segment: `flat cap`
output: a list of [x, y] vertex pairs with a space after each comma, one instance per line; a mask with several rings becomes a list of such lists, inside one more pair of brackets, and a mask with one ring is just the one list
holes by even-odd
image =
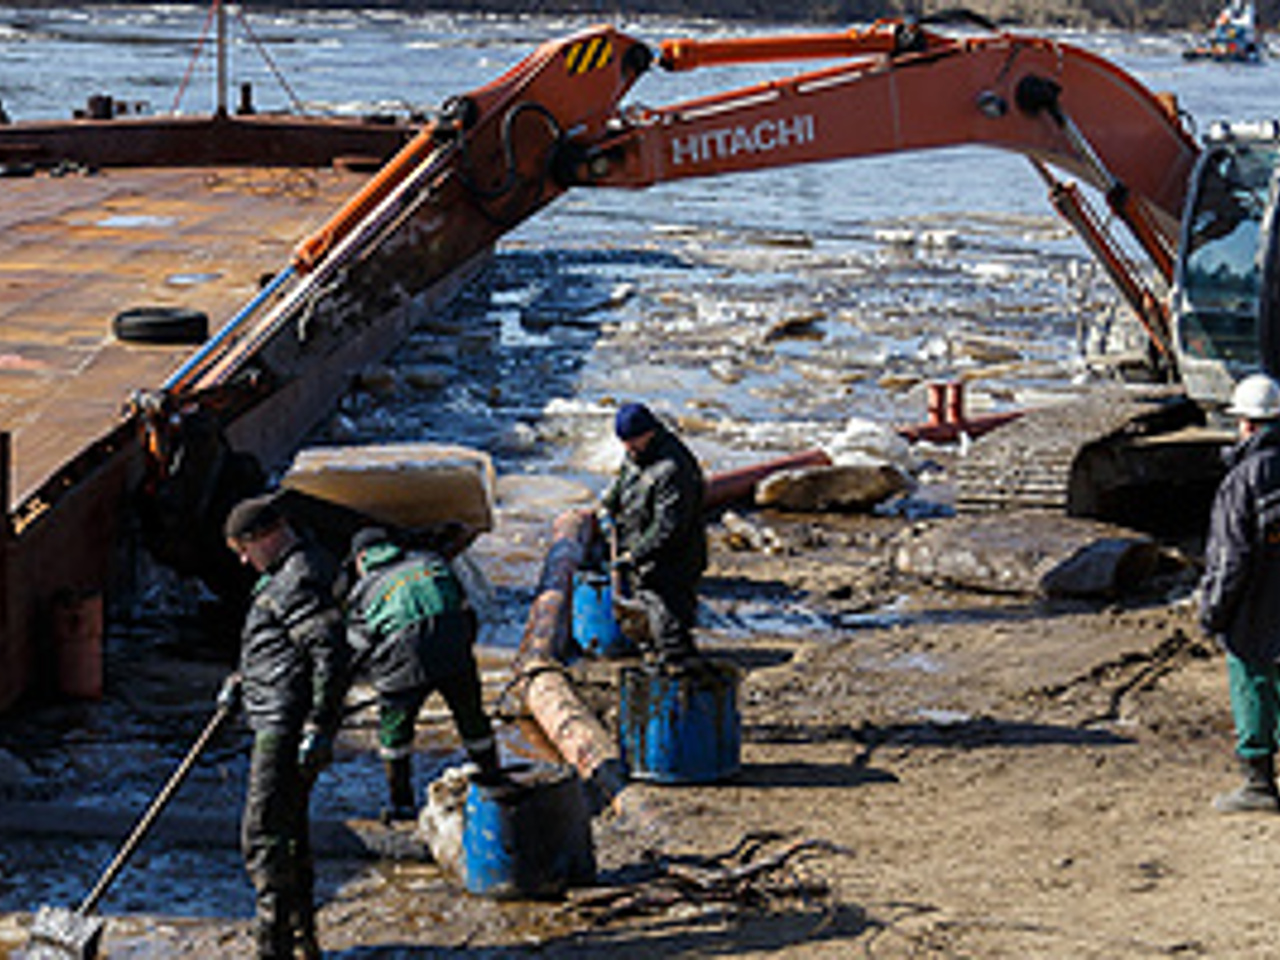
[[239, 540], [251, 538], [272, 528], [286, 518], [280, 506], [278, 491], [241, 500], [229, 513], [224, 524], [224, 534], [227, 539]]
[[354, 558], [356, 554], [379, 544], [392, 543], [392, 537], [384, 528], [376, 526], [369, 526], [361, 528], [352, 538], [349, 555]]

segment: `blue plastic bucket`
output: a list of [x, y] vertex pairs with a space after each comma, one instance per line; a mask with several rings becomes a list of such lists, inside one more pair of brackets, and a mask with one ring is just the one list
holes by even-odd
[[636, 651], [634, 644], [621, 631], [613, 613], [612, 591], [608, 575], [598, 571], [578, 571], [574, 574], [571, 616], [573, 639], [584, 655], [603, 658], [633, 656]]
[[595, 880], [596, 867], [589, 815], [580, 778], [571, 766], [541, 764], [519, 764], [504, 768], [505, 783], [493, 785], [471, 782], [466, 796], [462, 842], [462, 869], [464, 885], [469, 892], [501, 899], [551, 897], [560, 895], [568, 886], [590, 884]]
[[738, 670], [729, 663], [703, 661], [695, 671], [679, 672], [643, 667], [627, 667], [622, 670], [619, 727], [623, 760], [633, 778], [663, 783], [713, 782], [730, 776], [740, 770], [741, 720], [737, 704]]

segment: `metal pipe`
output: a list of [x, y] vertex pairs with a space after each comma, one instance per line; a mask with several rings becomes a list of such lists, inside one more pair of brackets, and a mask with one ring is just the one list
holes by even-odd
[[752, 496], [758, 483], [772, 474], [784, 470], [820, 466], [831, 466], [831, 457], [819, 447], [756, 465], [711, 475], [706, 479], [703, 505], [705, 510], [711, 510]]
[[1173, 278], [1173, 255], [1163, 237], [1151, 224], [1145, 211], [1126, 185], [1115, 177], [1102, 161], [1090, 142], [1068, 114], [1060, 111], [1060, 125], [1069, 142], [1097, 178], [1105, 184], [1105, 195], [1110, 207], [1130, 229], [1149, 255], [1166, 282]]
[[217, 32], [216, 43], [216, 111], [219, 116], [225, 116], [227, 112], [227, 72], [227, 38], [225, 6], [221, 0], [215, 0]]
[[268, 283], [223, 326], [215, 336], [209, 340], [194, 354], [185, 361], [162, 385], [163, 391], [172, 391], [183, 385], [200, 366], [237, 332], [244, 322], [295, 273], [295, 266], [291, 264], [283, 269]]

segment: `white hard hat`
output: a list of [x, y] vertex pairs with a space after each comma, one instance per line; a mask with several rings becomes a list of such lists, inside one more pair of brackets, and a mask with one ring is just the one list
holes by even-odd
[[1280, 418], [1280, 384], [1270, 376], [1260, 373], [1247, 376], [1235, 387], [1227, 414], [1252, 420], [1268, 420]]

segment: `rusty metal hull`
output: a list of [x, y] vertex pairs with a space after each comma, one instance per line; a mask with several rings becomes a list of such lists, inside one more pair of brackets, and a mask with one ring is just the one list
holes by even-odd
[[[0, 427], [8, 437], [3, 563], [0, 584], [0, 711], [9, 707], [56, 664], [58, 652], [49, 620], [55, 599], [118, 593], [132, 575], [131, 498], [143, 477], [145, 461], [141, 428], [122, 412], [133, 391], [158, 388], [196, 348], [123, 342], [112, 336], [112, 317], [136, 305], [194, 308], [209, 314], [213, 333], [257, 293], [262, 280], [289, 264], [294, 245], [324, 222], [368, 180], [366, 172], [400, 148], [414, 131], [380, 125], [226, 117], [198, 122], [84, 121], [0, 127], [0, 162], [22, 162], [24, 176], [0, 178]], [[323, 298], [284, 298], [272, 305], [275, 327], [237, 355], [225, 378], [253, 376], [265, 386], [226, 424], [231, 443], [273, 467], [281, 463], [342, 393], [350, 372], [390, 351], [417, 321], [450, 297], [482, 265], [499, 231], [474, 213], [464, 194], [444, 192], [446, 202], [416, 205], [355, 252], [338, 275], [328, 277]]]

